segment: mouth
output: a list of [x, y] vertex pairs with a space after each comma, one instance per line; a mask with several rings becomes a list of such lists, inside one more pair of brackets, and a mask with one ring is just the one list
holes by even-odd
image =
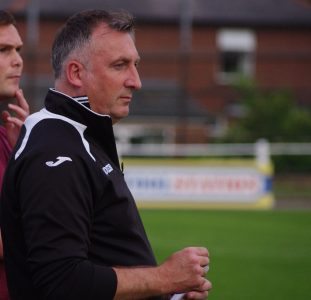
[[9, 78], [8, 79], [20, 80], [21, 76], [22, 75], [11, 75], [7, 77]]
[[121, 96], [120, 98], [126, 102], [129, 102], [127, 103], [131, 102], [132, 96]]

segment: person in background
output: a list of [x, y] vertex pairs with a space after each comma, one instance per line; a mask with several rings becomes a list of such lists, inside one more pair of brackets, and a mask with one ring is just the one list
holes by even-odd
[[27, 118], [7, 169], [4, 181], [1, 203], [1, 212], [6, 269], [11, 300], [28, 300], [142, 299], [170, 299], [174, 293], [184, 293], [183, 299], [206, 299], [212, 283], [205, 277], [210, 260], [207, 248], [196, 246], [187, 247], [174, 253], [161, 264], [157, 264], [134, 200], [126, 184], [119, 162], [113, 130], [113, 125], [128, 115], [134, 91], [142, 88], [137, 68], [140, 60], [133, 38], [134, 30], [133, 16], [126, 12], [108, 12], [104, 10], [88, 10], [72, 16], [58, 33], [52, 47], [52, 62], [55, 75], [55, 88], [48, 90], [45, 102], [45, 108]]
[[[0, 126], [0, 186], [2, 186], [3, 175], [13, 147], [15, 146], [22, 124], [29, 113], [29, 106], [23, 95], [23, 93], [19, 86], [21, 76], [23, 67], [23, 61], [20, 54], [21, 49], [23, 45], [22, 41], [16, 27], [16, 23], [14, 17], [9, 13], [3, 10], [0, 10], [0, 101], [6, 101], [16, 98], [16, 104], [12, 103], [8, 104], [9, 109], [14, 113], [14, 117], [9, 111], [3, 111], [1, 115], [3, 124], [5, 126]], [[0, 234], [0, 300], [4, 300], [8, 299], [8, 294], [3, 262], [2, 240]]]

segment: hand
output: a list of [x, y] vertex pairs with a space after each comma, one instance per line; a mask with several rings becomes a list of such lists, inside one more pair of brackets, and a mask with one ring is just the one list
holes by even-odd
[[[200, 292], [192, 291], [187, 293], [181, 294], [179, 295], [182, 295], [182, 298], [180, 298], [184, 300], [189, 299], [207, 299], [209, 291], [211, 288], [211, 283], [209, 282], [207, 282], [207, 284], [209, 283], [210, 285], [205, 292]], [[205, 275], [206, 275], [209, 269], [209, 265], [207, 265], [204, 267]]]
[[198, 292], [194, 291], [186, 293], [183, 297], [182, 299], [184, 300], [188, 300], [192, 299], [201, 300], [207, 299], [209, 292], [210, 288], [211, 290], [211, 285], [209, 281], [210, 287], [204, 292]]
[[13, 116], [7, 111], [3, 111], [2, 114], [2, 119], [4, 123], [5, 128], [6, 128], [8, 140], [11, 146], [14, 147], [17, 141], [20, 131], [21, 128], [25, 120], [29, 114], [29, 106], [25, 98], [21, 89], [19, 89], [16, 93], [15, 98], [16, 96], [17, 104], [8, 104], [9, 109], [14, 112], [17, 116]]
[[205, 277], [205, 273], [204, 267], [209, 264], [209, 254], [207, 249], [202, 247], [189, 247], [175, 253], [164, 262], [160, 267], [161, 271], [160, 272], [167, 283], [173, 285], [174, 292], [179, 293], [185, 293], [184, 299], [205, 299], [208, 294], [208, 290], [211, 289], [211, 284]]

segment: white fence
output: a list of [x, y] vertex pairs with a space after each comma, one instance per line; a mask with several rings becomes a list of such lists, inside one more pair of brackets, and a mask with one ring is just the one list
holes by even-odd
[[231, 144], [227, 143], [221, 144], [121, 144], [118, 146], [121, 156], [138, 156], [153, 157], [151, 156], [169, 157], [173, 157], [216, 156], [239, 156], [244, 155], [251, 156], [255, 156], [258, 162], [265, 162], [269, 161], [271, 155], [311, 155], [311, 143], [270, 143], [263, 139], [261, 139], [254, 143], [245, 143]]

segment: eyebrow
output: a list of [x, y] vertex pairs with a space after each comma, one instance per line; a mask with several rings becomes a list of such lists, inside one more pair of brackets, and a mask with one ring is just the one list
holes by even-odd
[[132, 61], [135, 61], [133, 62], [137, 63], [141, 61], [141, 59], [138, 55], [137, 59], [133, 60], [132, 59], [125, 56], [121, 56], [119, 57], [115, 59], [114, 59], [112, 63], [118, 62], [119, 61], [123, 61], [128, 63]]
[[23, 43], [18, 44], [14, 44], [2, 42], [0, 42], [0, 47], [6, 47], [19, 48], [23, 46]]

